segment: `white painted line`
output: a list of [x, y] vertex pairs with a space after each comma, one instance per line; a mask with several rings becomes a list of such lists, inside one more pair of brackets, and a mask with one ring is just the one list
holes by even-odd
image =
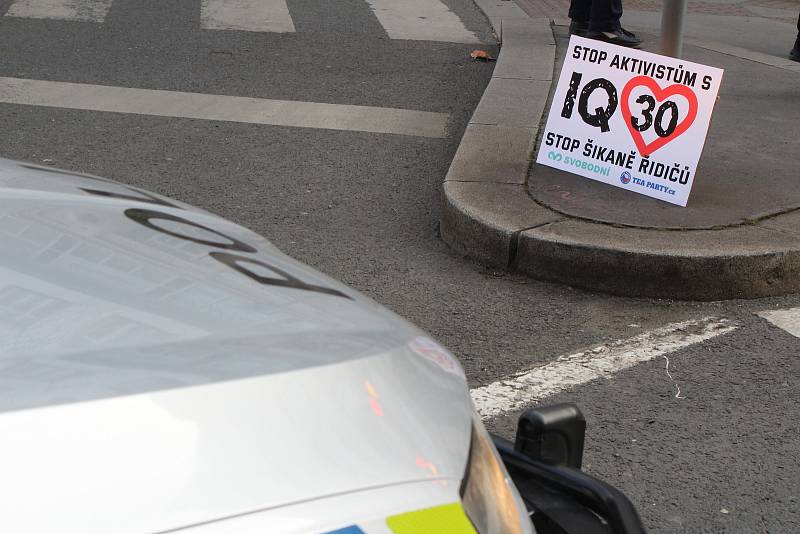
[[25, 18], [53, 19], [103, 23], [113, 0], [16, 0], [7, 11], [5, 16]]
[[233, 30], [259, 32], [269, 32], [282, 33], [295, 32], [295, 28], [285, 0], [202, 0], [201, 7], [201, 25], [203, 29], [222, 30]]
[[483, 418], [498, 416], [527, 406], [559, 392], [601, 378], [610, 378], [617, 372], [735, 330], [737, 327], [727, 320], [709, 317], [700, 320], [680, 322], [627, 339], [618, 341], [586, 351], [561, 357], [551, 363], [494, 383], [471, 390], [472, 398], [478, 412]]
[[796, 337], [800, 337], [800, 308], [792, 308], [790, 309], [763, 311], [756, 314], [778, 327]]
[[448, 114], [390, 108], [276, 100], [106, 86], [0, 77], [0, 103], [159, 116], [308, 128], [355, 131], [438, 138], [445, 138]]
[[391, 39], [422, 40], [461, 43], [478, 43], [482, 41], [464, 26], [463, 22], [439, 0], [367, 0], [379, 21]]

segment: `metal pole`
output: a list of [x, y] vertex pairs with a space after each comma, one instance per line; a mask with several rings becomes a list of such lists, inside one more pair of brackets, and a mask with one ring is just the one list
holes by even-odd
[[661, 54], [669, 56], [679, 58], [682, 54], [684, 22], [686, 12], [687, 0], [664, 0], [661, 25]]

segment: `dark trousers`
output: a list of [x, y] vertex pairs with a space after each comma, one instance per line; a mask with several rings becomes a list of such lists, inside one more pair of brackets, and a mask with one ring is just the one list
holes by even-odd
[[[569, 15], [571, 19], [589, 23], [589, 29], [596, 31], [613, 31], [620, 28], [620, 20], [623, 11], [622, 6], [622, 0], [571, 0]], [[800, 26], [800, 19], [798, 23]]]
[[797, 26], [798, 30], [798, 34], [795, 43], [791, 52], [793, 56], [800, 55], [800, 17], [799, 15]]
[[800, 17], [799, 15], [797, 26], [798, 30], [798, 34], [794, 45], [793, 50], [794, 51], [800, 52]]

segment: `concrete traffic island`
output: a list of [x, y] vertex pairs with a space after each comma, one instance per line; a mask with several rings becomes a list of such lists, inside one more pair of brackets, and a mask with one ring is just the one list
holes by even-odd
[[[533, 277], [620, 295], [693, 300], [713, 300], [770, 296], [800, 291], [800, 171], [796, 163], [800, 152], [798, 91], [799, 72], [693, 46], [684, 47], [685, 59], [726, 69], [720, 96], [687, 208], [683, 208], [531, 162], [535, 159], [539, 129], [543, 128], [552, 79], [558, 75], [568, 40], [566, 27], [549, 27], [548, 19], [531, 19], [517, 13], [510, 20], [486, 10], [498, 3], [479, 1], [496, 28], [503, 25], [503, 44], [494, 77], [472, 119], [445, 180], [441, 221], [441, 237], [455, 250], [488, 265], [523, 272]], [[657, 53], [658, 39], [647, 35], [644, 49]], [[507, 65], [518, 66], [511, 77]]]

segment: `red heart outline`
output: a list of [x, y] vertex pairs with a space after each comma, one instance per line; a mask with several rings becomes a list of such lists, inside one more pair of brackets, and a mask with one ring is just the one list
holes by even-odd
[[[651, 78], [647, 76], [638, 76], [631, 79], [623, 89], [621, 97], [621, 104], [624, 121], [629, 130], [638, 150], [642, 156], [646, 157], [681, 135], [689, 129], [697, 116], [698, 106], [697, 98], [692, 89], [685, 85], [675, 84], [663, 89]], [[630, 111], [629, 102], [631, 92], [638, 86], [644, 86], [648, 88], [659, 103], [674, 95], [680, 95], [687, 99], [689, 106], [688, 115], [677, 126], [674, 132], [669, 137], [659, 137], [651, 143], [646, 144], [641, 133], [634, 128], [631, 120], [632, 116]]]

